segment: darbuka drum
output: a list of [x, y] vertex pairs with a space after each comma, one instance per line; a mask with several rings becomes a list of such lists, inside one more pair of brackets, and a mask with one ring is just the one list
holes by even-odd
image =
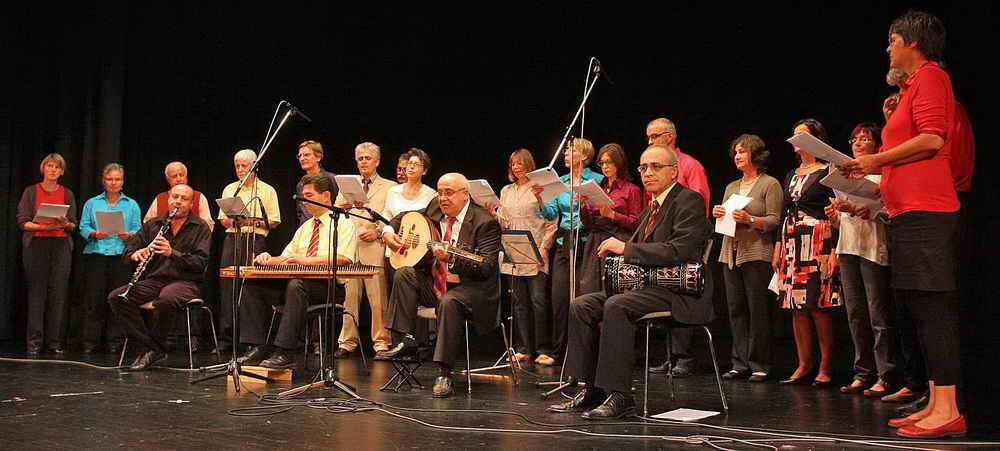
[[649, 267], [625, 263], [623, 256], [605, 257], [602, 267], [602, 282], [606, 294], [610, 296], [641, 288], [652, 286], [664, 287], [679, 294], [699, 295], [704, 291], [703, 263], [688, 263], [676, 266]]

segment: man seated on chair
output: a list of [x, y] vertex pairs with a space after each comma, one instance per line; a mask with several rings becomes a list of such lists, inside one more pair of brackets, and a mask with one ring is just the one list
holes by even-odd
[[[255, 279], [245, 285], [240, 314], [240, 342], [252, 346], [251, 350], [238, 360], [244, 365], [258, 365], [269, 368], [284, 369], [296, 366], [295, 351], [302, 346], [303, 333], [309, 305], [327, 303], [328, 279], [290, 279], [286, 283], [279, 279]], [[254, 263], [258, 265], [303, 265], [310, 266], [330, 264], [330, 228], [333, 222], [332, 215], [328, 209], [312, 204], [304, 203], [312, 217], [301, 224], [280, 256], [272, 256], [265, 252], [255, 256]], [[348, 265], [354, 261], [357, 241], [353, 222], [344, 216], [337, 221], [337, 234], [336, 265]], [[327, 205], [331, 205], [333, 184], [323, 173], [303, 176], [302, 197]], [[272, 305], [281, 304], [283, 292], [284, 306], [273, 347], [266, 343], [272, 316]], [[339, 298], [343, 296], [342, 286], [337, 291]]]
[[[126, 332], [127, 336], [145, 346], [146, 350], [137, 357], [129, 368], [134, 371], [141, 371], [167, 358], [167, 348], [164, 340], [175, 311], [188, 301], [199, 296], [199, 283], [203, 278], [210, 252], [211, 230], [204, 220], [190, 213], [194, 192], [188, 185], [178, 184], [169, 189], [169, 209], [177, 209], [173, 219], [168, 219], [169, 212], [146, 222], [139, 231], [126, 244], [123, 256], [126, 261], [134, 263], [150, 258], [140, 279], [129, 289], [127, 297], [122, 297], [128, 286], [122, 286], [112, 290], [108, 297], [110, 307], [116, 319]], [[158, 236], [158, 232], [169, 223], [163, 236]], [[148, 311], [148, 318], [143, 318], [143, 309]]]
[[[702, 324], [712, 320], [712, 303], [697, 296], [679, 294], [662, 287], [653, 286], [635, 290], [609, 297], [603, 292], [590, 293], [573, 299], [570, 308], [570, 337], [566, 373], [587, 385], [572, 399], [549, 407], [550, 412], [582, 412], [585, 419], [621, 418], [635, 413], [635, 403], [630, 390], [636, 322], [641, 316], [658, 311], [669, 311], [679, 323]], [[652, 194], [653, 201], [643, 210], [639, 227], [627, 243], [614, 238], [606, 239], [598, 248], [599, 256], [624, 255], [624, 263], [646, 266], [671, 266], [689, 262], [701, 261], [703, 248], [711, 230], [706, 214], [704, 201], [701, 195], [677, 183], [678, 171], [676, 154], [667, 147], [652, 145], [641, 154], [639, 170], [645, 190]]]
[[[479, 333], [489, 332], [497, 326], [499, 298], [499, 270], [498, 259], [501, 231], [499, 224], [486, 210], [470, 201], [467, 179], [460, 173], [449, 173], [440, 178], [437, 185], [438, 195], [421, 211], [441, 233], [442, 241], [456, 243], [484, 257], [482, 264], [456, 257], [438, 247], [433, 248], [433, 258], [413, 267], [401, 267], [395, 273], [385, 323], [392, 334], [393, 346], [378, 355], [384, 358], [395, 359], [416, 355], [417, 344], [413, 334], [416, 328], [418, 306], [434, 307], [437, 319], [437, 338], [433, 360], [439, 364], [440, 373], [433, 388], [433, 397], [447, 397], [453, 394], [452, 368], [459, 352], [465, 320], [473, 320]], [[393, 219], [390, 225], [384, 228], [383, 241], [394, 251], [403, 243], [395, 231], [399, 229], [404, 213]]]

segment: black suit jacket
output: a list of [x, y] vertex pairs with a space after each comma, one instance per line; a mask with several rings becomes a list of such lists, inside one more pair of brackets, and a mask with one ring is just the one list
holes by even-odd
[[[710, 223], [705, 213], [704, 201], [701, 195], [677, 183], [669, 191], [655, 217], [647, 218], [650, 212], [648, 205], [641, 214], [642, 220], [639, 227], [625, 246], [624, 260], [626, 263], [646, 266], [671, 266], [689, 262], [697, 262], [702, 261], [705, 244], [712, 230]], [[665, 296], [671, 296], [671, 309], [673, 317], [681, 323], [694, 324], [706, 324], [714, 319], [714, 311], [712, 301], [713, 286], [710, 269], [706, 267], [704, 271], [706, 279], [705, 289], [701, 296], [676, 294], [660, 287]], [[642, 242], [642, 238], [647, 227], [652, 227], [652, 234], [647, 242]]]
[[[498, 256], [500, 249], [501, 228], [498, 222], [483, 208], [473, 203], [470, 198], [470, 204], [457, 239], [456, 243], [485, 257], [483, 264], [478, 264], [457, 258], [449, 271], [459, 276], [461, 281], [459, 286], [453, 289], [460, 289], [463, 294], [461, 300], [472, 310], [472, 318], [479, 333], [486, 333], [497, 327], [499, 319], [499, 271]], [[434, 227], [438, 227], [444, 216], [440, 209], [437, 198], [430, 201], [427, 207], [420, 211], [432, 221]], [[398, 230], [404, 213], [400, 213], [390, 222], [393, 229]], [[419, 265], [416, 269], [430, 272], [430, 265]]]

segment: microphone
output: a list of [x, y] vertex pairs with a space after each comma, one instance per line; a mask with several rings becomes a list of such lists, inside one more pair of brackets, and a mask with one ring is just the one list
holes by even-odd
[[314, 201], [305, 197], [297, 195], [292, 195], [293, 199], [297, 201], [311, 204], [325, 208], [329, 210], [339, 212], [343, 212], [343, 209], [341, 209], [332, 205], [329, 205]]
[[297, 115], [310, 122], [313, 120], [306, 115], [300, 110], [292, 104], [289, 102], [285, 101], [285, 102], [289, 107], [293, 114]]
[[357, 209], [361, 209], [368, 212], [375, 219], [389, 226], [390, 221], [386, 219], [377, 212], [368, 207], [352, 207]]
[[594, 59], [595, 63], [595, 72], [601, 75], [613, 86], [615, 86], [615, 84], [612, 80], [600, 61], [600, 60], [595, 57]]

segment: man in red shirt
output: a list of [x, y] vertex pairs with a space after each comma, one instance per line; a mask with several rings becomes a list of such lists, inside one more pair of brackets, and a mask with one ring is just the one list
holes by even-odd
[[[706, 210], [706, 215], [710, 215], [710, 192], [706, 172], [702, 164], [695, 158], [683, 152], [676, 146], [677, 132], [674, 123], [669, 119], [662, 117], [650, 121], [646, 128], [647, 143], [651, 146], [655, 145], [667, 147], [677, 155], [678, 163], [678, 174], [677, 183], [700, 194], [704, 201]], [[674, 328], [671, 333], [672, 353], [677, 358], [672, 371], [674, 377], [684, 377], [690, 375], [694, 369], [695, 360], [690, 348], [690, 344], [693, 333], [691, 329], [683, 328]], [[665, 362], [660, 365], [651, 367], [650, 371], [656, 373], [666, 373], [669, 363]]]

